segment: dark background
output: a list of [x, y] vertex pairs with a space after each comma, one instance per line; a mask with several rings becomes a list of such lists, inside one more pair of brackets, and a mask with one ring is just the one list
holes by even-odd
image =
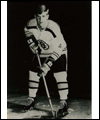
[[[91, 96], [91, 2], [89, 1], [51, 1], [37, 2], [33, 1], [35, 2], [7, 2], [7, 93], [17, 93], [28, 94], [28, 68], [29, 62], [32, 56], [32, 54], [28, 47], [27, 42], [26, 44], [23, 28], [27, 21], [32, 18], [34, 17], [34, 12], [38, 4], [43, 3], [47, 5], [49, 7], [50, 11], [50, 18], [59, 24], [61, 28], [61, 30], [67, 43], [68, 47], [68, 73], [69, 91], [70, 89], [69, 96], [71, 98], [90, 98]], [[51, 72], [50, 72], [47, 77], [46, 76], [48, 86], [51, 94], [57, 94], [57, 89], [56, 84]], [[45, 94], [45, 89], [42, 80], [41, 81], [40, 87], [38, 93], [39, 94]]]

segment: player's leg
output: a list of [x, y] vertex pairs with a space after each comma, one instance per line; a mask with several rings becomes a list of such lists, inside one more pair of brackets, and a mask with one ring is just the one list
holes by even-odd
[[36, 72], [34, 72], [30, 70], [29, 71], [29, 89], [28, 87], [29, 97], [27, 99], [26, 105], [24, 107], [25, 112], [26, 111], [30, 109], [33, 109], [35, 102], [36, 95], [39, 87], [39, 77]]
[[67, 76], [67, 72], [65, 71], [61, 72], [54, 73], [54, 76], [56, 80], [59, 94], [60, 98], [61, 101], [66, 100], [68, 99], [68, 95], [69, 91], [68, 86]]
[[67, 100], [68, 102], [68, 95], [69, 91], [68, 87], [67, 74], [67, 54], [63, 54], [65, 55], [62, 55], [56, 63], [54, 67], [55, 67], [54, 73], [54, 77], [55, 77], [57, 83], [58, 91], [60, 98], [60, 107], [58, 111], [59, 115], [61, 112], [62, 116], [69, 113], [68, 112], [67, 110], [68, 108]]
[[36, 72], [34, 72], [29, 70], [29, 97], [35, 98], [36, 96], [37, 91], [39, 86], [39, 77]]
[[54, 73], [54, 77], [55, 77], [57, 83], [58, 91], [60, 98], [60, 107], [58, 111], [58, 115], [59, 115], [63, 116], [68, 114], [68, 109], [67, 111], [68, 107], [68, 102], [67, 104], [68, 98], [68, 92], [69, 94], [68, 84], [66, 71], [64, 72], [62, 72]]
[[36, 74], [38, 74], [38, 63], [37, 58], [34, 58], [34, 59], [30, 65], [29, 76], [29, 83], [28, 90], [29, 94], [25, 107], [24, 105], [24, 110], [26, 110], [30, 109], [34, 107], [34, 101], [35, 103], [34, 98], [35, 100], [36, 96], [39, 86], [39, 81], [40, 77]]

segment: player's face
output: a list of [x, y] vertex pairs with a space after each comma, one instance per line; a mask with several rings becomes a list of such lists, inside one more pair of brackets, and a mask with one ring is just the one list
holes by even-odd
[[44, 26], [46, 23], [48, 19], [49, 14], [48, 16], [47, 12], [43, 12], [42, 14], [37, 14], [36, 17], [37, 23], [38, 23], [40, 27], [44, 27]]

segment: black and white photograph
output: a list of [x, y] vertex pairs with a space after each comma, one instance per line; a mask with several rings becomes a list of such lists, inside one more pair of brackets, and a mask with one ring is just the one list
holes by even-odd
[[91, 1], [43, 1], [21, 2], [12, 2], [8, 1], [7, 4], [7, 119], [92, 119], [92, 36], [92, 25], [92, 18], [91, 9], [92, 4]]

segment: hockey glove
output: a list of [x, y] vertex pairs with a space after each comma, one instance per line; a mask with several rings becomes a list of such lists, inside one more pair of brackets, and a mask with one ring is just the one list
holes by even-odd
[[50, 72], [50, 67], [46, 64], [45, 63], [38, 69], [40, 69], [38, 75], [38, 76], [42, 77], [43, 74], [45, 77], [48, 72], [49, 70]]
[[37, 54], [38, 52], [38, 46], [36, 46], [34, 42], [30, 44], [29, 47], [34, 54]]
[[45, 77], [48, 72], [49, 70], [50, 72], [50, 69], [53, 64], [55, 60], [51, 57], [48, 57], [40, 69], [39, 73], [37, 74], [41, 77], [42, 77], [42, 73]]
[[41, 50], [38, 46], [38, 43], [34, 36], [34, 35], [29, 36], [31, 37], [27, 37], [27, 41], [29, 45], [30, 50], [31, 48], [32, 53], [37, 54], [37, 53], [40, 54]]

